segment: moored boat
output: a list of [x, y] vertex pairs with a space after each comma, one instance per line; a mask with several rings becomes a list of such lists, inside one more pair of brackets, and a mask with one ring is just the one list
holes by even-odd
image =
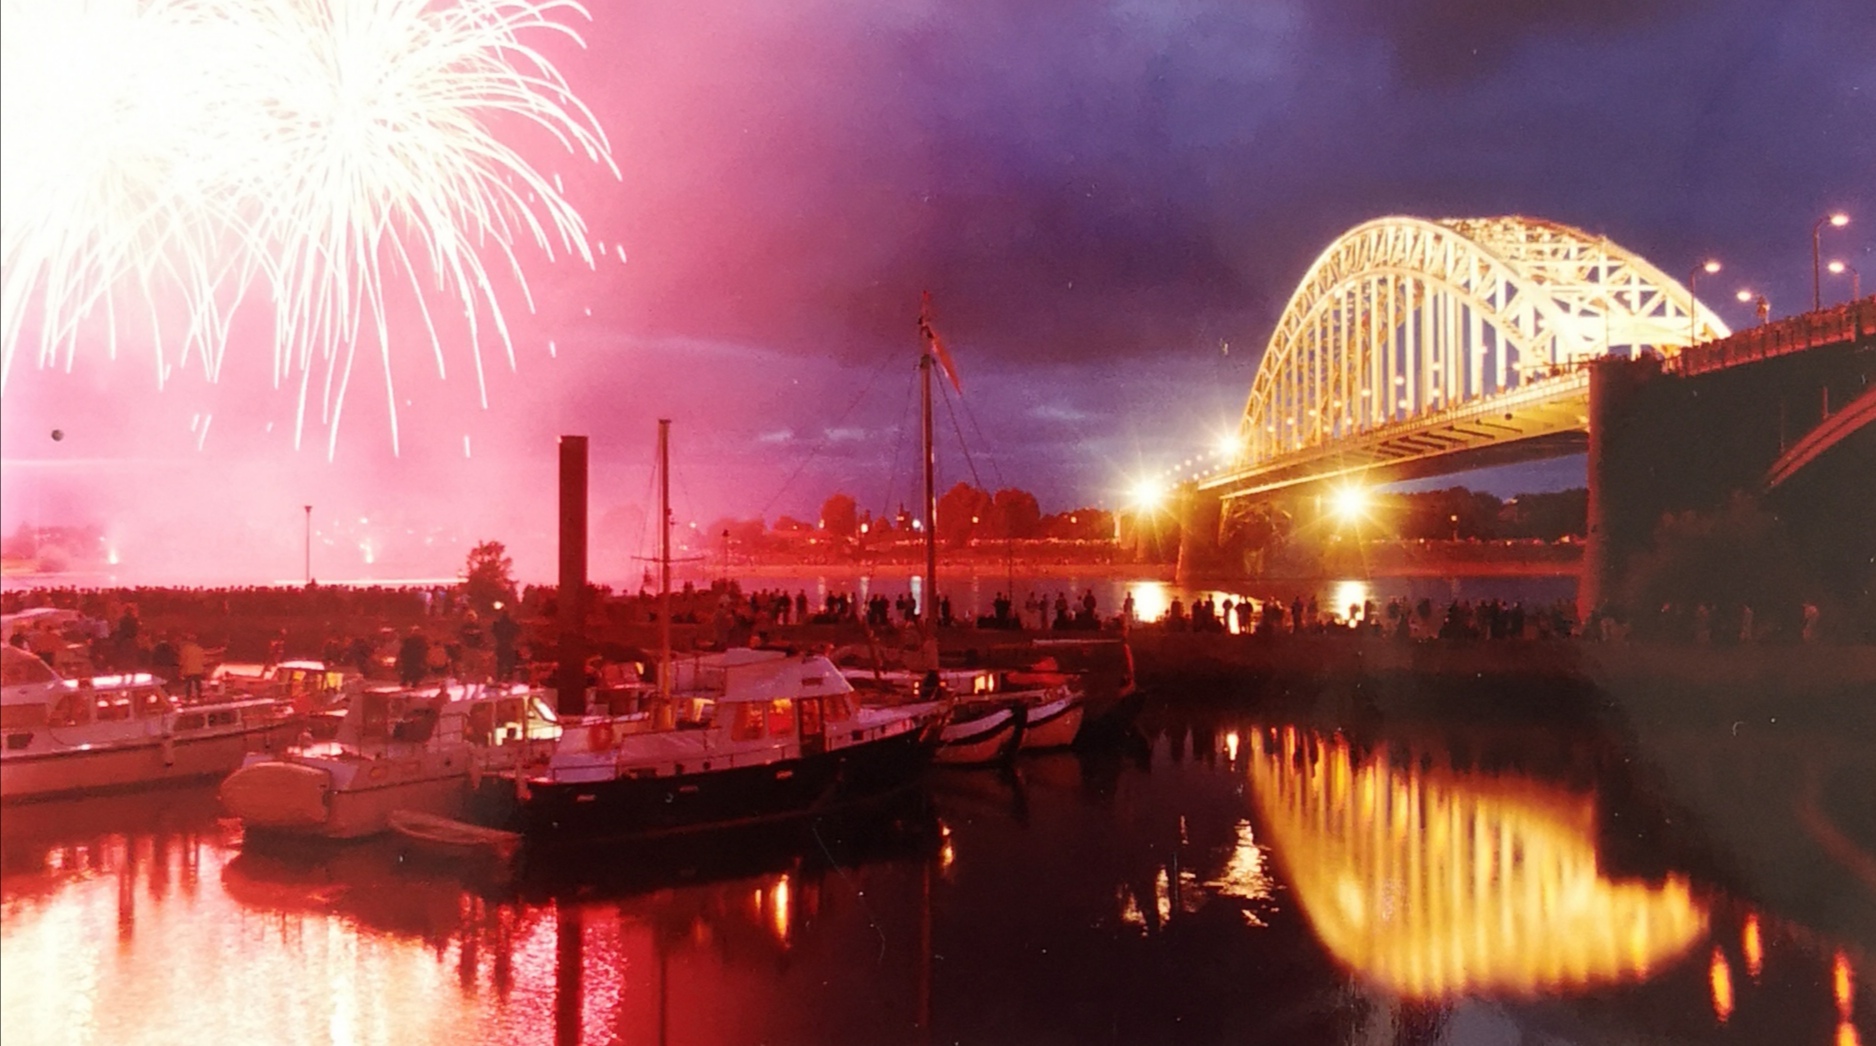
[[590, 717], [569, 723], [547, 765], [524, 769], [515, 788], [494, 787], [494, 796], [518, 796], [510, 824], [532, 839], [577, 839], [655, 836], [810, 815], [888, 794], [915, 782], [936, 749], [947, 709], [937, 707], [878, 708], [862, 706], [841, 673], [824, 657], [745, 649], [689, 656], [671, 661], [671, 680], [650, 700], [651, 710], [620, 717]]
[[562, 730], [540, 691], [521, 686], [448, 683], [433, 689], [370, 688], [351, 700], [331, 741], [305, 740], [280, 754], [251, 758], [224, 781], [219, 792], [223, 803], [254, 834], [305, 838], [354, 839], [389, 831], [393, 810], [452, 817], [463, 817], [484, 775], [506, 772], [549, 756]]
[[136, 673], [68, 679], [31, 654], [10, 646], [0, 646], [0, 799], [8, 802], [210, 779], [229, 773], [251, 753], [286, 745], [299, 729], [290, 705], [277, 699], [253, 697], [178, 703], [151, 674]]
[[1025, 709], [1026, 717], [1020, 746], [1023, 751], [1042, 750], [1066, 747], [1074, 743], [1082, 727], [1086, 704], [1080, 693], [1065, 685], [1060, 685], [1046, 689]]
[[1025, 709], [1020, 703], [980, 704], [962, 706], [945, 728], [940, 748], [934, 756], [934, 762], [952, 766], [975, 766], [1006, 762], [1014, 756], [1021, 746], [1025, 725]]
[[433, 857], [456, 860], [491, 859], [501, 863], [513, 860], [523, 839], [518, 833], [490, 828], [427, 812], [399, 809], [391, 812], [387, 820], [392, 831], [414, 850]]

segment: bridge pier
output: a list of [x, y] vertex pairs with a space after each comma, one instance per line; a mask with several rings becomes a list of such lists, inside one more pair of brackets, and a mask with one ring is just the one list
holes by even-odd
[[1607, 358], [1591, 363], [1588, 395], [1587, 538], [1579, 579], [1577, 604], [1579, 620], [1586, 620], [1592, 610], [1617, 598], [1621, 579], [1633, 554], [1647, 547], [1654, 521], [1652, 506], [1641, 504], [1636, 473], [1646, 453], [1647, 434], [1642, 429], [1644, 389], [1660, 372], [1654, 361]]
[[[1767, 492], [1785, 452], [1830, 421], [1830, 404], [1846, 409], [1876, 383], [1876, 343], [1860, 325], [1838, 342], [1805, 347], [1805, 351], [1705, 365], [1700, 357], [1664, 372], [1656, 360], [1603, 359], [1591, 364], [1588, 394], [1588, 538], [1579, 586], [1579, 613], [1624, 600], [1623, 584], [1639, 557], [1654, 548], [1657, 526], [1671, 513], [1720, 511], [1736, 494], [1758, 498], [1784, 529], [1821, 548], [1864, 548], [1876, 525], [1858, 488], [1870, 488], [1850, 433], [1844, 449], [1825, 459], [1816, 477]], [[1859, 587], [1854, 577], [1827, 577], [1828, 581], [1849, 591]], [[1863, 432], [1864, 445], [1871, 441], [1870, 426]]]
[[1235, 562], [1222, 543], [1223, 499], [1215, 493], [1199, 490], [1195, 485], [1187, 484], [1180, 487], [1176, 495], [1176, 509], [1180, 528], [1179, 549], [1174, 579], [1181, 585], [1203, 577], [1214, 577], [1242, 572], [1242, 562]]

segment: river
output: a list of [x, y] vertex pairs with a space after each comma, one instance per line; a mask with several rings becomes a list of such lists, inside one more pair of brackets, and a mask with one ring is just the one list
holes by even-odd
[[7, 1044], [272, 1043], [1339, 1043], [1871, 1042], [1872, 893], [1855, 862], [1871, 838], [1866, 785], [1876, 774], [1867, 738], [1610, 730], [1598, 723], [1350, 722], [1254, 699], [1201, 704], [1162, 694], [1142, 712], [1139, 736], [1115, 750], [1025, 758], [1013, 771], [934, 771], [923, 791], [887, 808], [768, 837], [710, 840], [686, 850], [528, 854], [515, 877], [420, 861], [385, 843], [298, 854], [251, 850], [205, 788], [9, 808], [0, 824], [0, 1036]]

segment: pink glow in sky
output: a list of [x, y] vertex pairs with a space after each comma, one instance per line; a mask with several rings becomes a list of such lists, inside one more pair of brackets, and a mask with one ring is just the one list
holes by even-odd
[[[859, 2], [692, 4], [597, 4], [581, 50], [558, 38], [539, 42], [607, 136], [619, 176], [515, 125], [496, 128], [563, 190], [585, 221], [594, 267], [520, 251], [535, 310], [500, 283], [515, 365], [488, 351], [484, 409], [460, 329], [440, 331], [450, 376], [441, 380], [406, 292], [392, 293], [399, 442], [393, 456], [381, 374], [360, 366], [331, 462], [320, 438], [294, 448], [295, 385], [275, 386], [264, 309], [238, 320], [218, 382], [178, 370], [159, 393], [147, 347], [79, 351], [71, 372], [15, 364], [0, 417], [0, 529], [31, 521], [104, 523], [131, 564], [159, 579], [297, 579], [306, 502], [332, 546], [324, 577], [452, 573], [476, 539], [508, 541], [524, 576], [552, 575], [555, 437], [572, 432], [592, 437], [595, 576], [637, 554], [657, 417], [673, 418], [679, 520], [813, 514], [826, 494], [843, 489], [877, 512], [911, 496], [908, 395], [916, 359], [919, 292], [929, 290], [968, 395], [963, 427], [976, 475], [947, 438], [940, 481], [1031, 488], [1047, 510], [1121, 501], [1136, 472], [1202, 451], [1241, 410], [1270, 328], [1308, 262], [1341, 231], [1378, 214], [1536, 214], [1607, 234], [1673, 272], [1709, 254], [1770, 298], [1776, 316], [1809, 304], [1811, 222], [1829, 209], [1850, 212], [1851, 226], [1825, 230], [1825, 250], [1871, 272], [1876, 136], [1876, 94], [1866, 62], [1876, 31], [1863, 0], [1574, 1], [1533, 10], [1459, 0], [1407, 10], [1379, 0], [1168, 1], [1131, 4]], [[1582, 482], [1554, 471], [1498, 480], [1499, 491]], [[1735, 325], [1753, 319], [1726, 286], [1713, 299]]]

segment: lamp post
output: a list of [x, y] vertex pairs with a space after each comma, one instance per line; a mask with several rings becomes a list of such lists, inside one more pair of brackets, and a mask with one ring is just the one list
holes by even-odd
[[1821, 279], [1819, 271], [1819, 242], [1822, 227], [1828, 224], [1834, 227], [1843, 227], [1850, 221], [1846, 213], [1838, 212], [1819, 219], [1813, 226], [1813, 267], [1814, 282], [1813, 311], [1821, 310]]
[[311, 536], [311, 513], [313, 507], [310, 503], [303, 506], [305, 515], [305, 541], [304, 545], [305, 553], [305, 583], [310, 586], [312, 578], [310, 566]]
[[1716, 260], [1708, 260], [1690, 271], [1688, 286], [1690, 298], [1690, 335], [1688, 348], [1691, 349], [1697, 342], [1698, 303], [1696, 291], [1698, 274], [1702, 272], [1713, 274], [1721, 270], [1721, 264]]
[[1841, 261], [1834, 261], [1828, 264], [1828, 271], [1835, 275], [1840, 275], [1847, 271], [1852, 277], [1852, 302], [1860, 299], [1860, 273], [1856, 268]]
[[1759, 325], [1763, 325], [1768, 321], [1770, 307], [1768, 299], [1763, 294], [1757, 294], [1749, 288], [1742, 288], [1736, 292], [1736, 300], [1743, 304], [1751, 304], [1756, 302], [1756, 312]]

